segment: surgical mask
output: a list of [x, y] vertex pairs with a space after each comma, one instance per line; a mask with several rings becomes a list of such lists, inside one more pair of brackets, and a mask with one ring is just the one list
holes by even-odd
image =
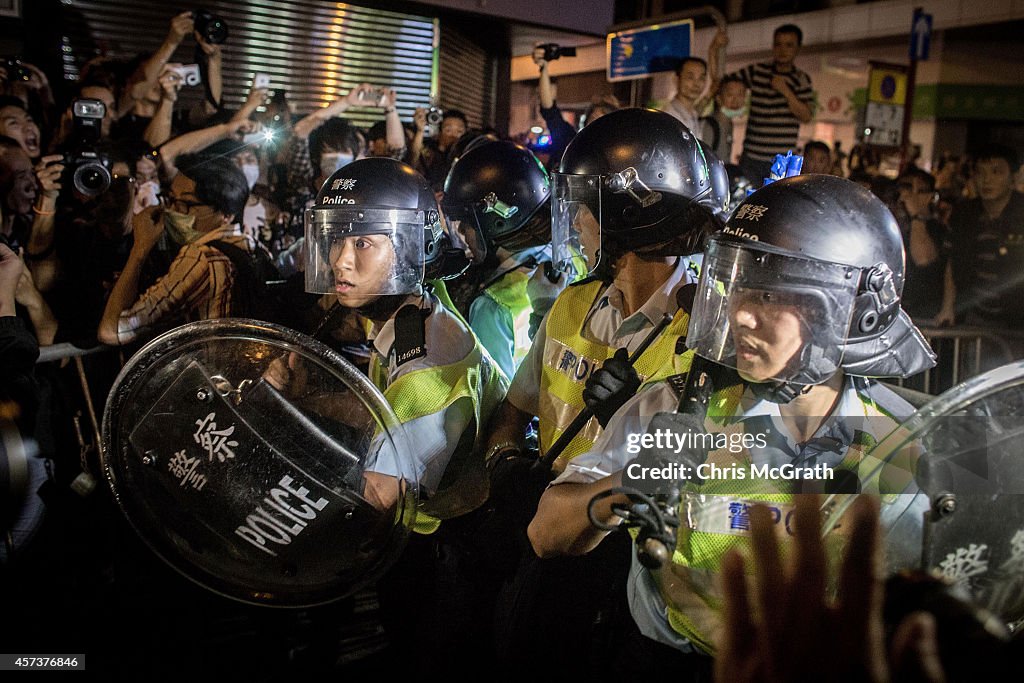
[[354, 160], [354, 156], [349, 153], [334, 152], [322, 154], [320, 158], [320, 168], [322, 173], [329, 176], [342, 167], [350, 163]]
[[170, 210], [165, 210], [164, 215], [164, 226], [168, 236], [173, 242], [181, 246], [190, 243], [199, 237], [201, 233], [194, 228], [196, 217], [192, 215], [182, 213]]
[[259, 179], [260, 169], [258, 164], [244, 164], [240, 167], [245, 176], [250, 192]]
[[726, 117], [731, 119], [736, 118], [742, 116], [746, 113], [746, 107], [742, 107], [737, 109], [722, 107], [721, 111]]

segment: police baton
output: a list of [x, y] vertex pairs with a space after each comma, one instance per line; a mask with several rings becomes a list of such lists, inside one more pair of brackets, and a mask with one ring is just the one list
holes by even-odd
[[[701, 356], [694, 354], [682, 393], [677, 406], [677, 414], [692, 416], [702, 423], [706, 417], [711, 398], [716, 390], [730, 381], [728, 369]], [[642, 527], [636, 541], [638, 558], [643, 566], [654, 569], [662, 566], [671, 559], [671, 551], [665, 539], [675, 538], [667, 523], [668, 516], [661, 514], [652, 516], [651, 521], [656, 520], [655, 528]], [[680, 307], [689, 314], [692, 310], [696, 287], [692, 286], [692, 290], [687, 291], [685, 296], [680, 296]], [[655, 497], [655, 502], [669, 506], [677, 504], [681, 496], [678, 489], [670, 496], [662, 494]]]

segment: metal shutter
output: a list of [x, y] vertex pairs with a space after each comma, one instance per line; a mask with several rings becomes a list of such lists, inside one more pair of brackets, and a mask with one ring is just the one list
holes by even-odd
[[470, 38], [468, 34], [446, 22], [443, 28], [440, 52], [440, 81], [439, 104], [442, 109], [459, 109], [465, 113], [471, 127], [480, 127], [484, 125], [493, 125], [495, 121], [495, 83], [496, 59]]
[[[312, 0], [291, 0], [287, 4], [273, 0], [185, 0], [172, 3], [130, 2], [123, 0], [64, 0], [70, 11], [79, 13], [84, 20], [65, 22], [65, 53], [84, 61], [99, 51], [126, 58], [157, 49], [165, 37], [174, 12], [202, 6], [225, 18], [230, 29], [224, 57], [224, 105], [236, 109], [244, 100], [255, 72], [269, 73], [273, 89], [284, 89], [296, 112], [307, 112], [329, 103], [362, 82], [393, 87], [399, 92], [399, 114], [408, 121], [415, 106], [425, 106], [430, 99], [436, 54], [434, 48], [438, 25], [435, 18], [361, 7], [345, 3], [329, 3]], [[356, 108], [346, 112], [346, 118], [366, 126], [382, 118], [380, 111]], [[194, 40], [187, 37], [172, 59], [184, 63], [193, 63]], [[65, 77], [76, 78], [78, 63], [65, 58]], [[184, 102], [195, 101], [202, 96], [197, 87], [182, 91]]]

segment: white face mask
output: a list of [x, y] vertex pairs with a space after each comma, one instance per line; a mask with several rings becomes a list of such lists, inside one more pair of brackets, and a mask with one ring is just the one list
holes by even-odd
[[736, 118], [742, 116], [746, 113], [746, 107], [742, 107], [738, 109], [733, 109], [722, 107], [721, 112], [727, 117], [731, 119]]
[[258, 164], [244, 164], [240, 167], [245, 176], [250, 192], [259, 179], [260, 169]]
[[322, 173], [328, 176], [344, 166], [350, 163], [354, 160], [354, 156], [350, 153], [334, 152], [322, 154], [320, 160], [320, 168]]

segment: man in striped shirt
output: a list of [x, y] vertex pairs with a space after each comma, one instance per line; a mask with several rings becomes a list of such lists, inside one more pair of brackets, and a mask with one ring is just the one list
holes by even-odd
[[[134, 242], [128, 260], [109, 297], [97, 335], [102, 343], [114, 345], [127, 344], [134, 340], [143, 329], [158, 324], [175, 324], [191, 320], [227, 317], [233, 314], [232, 288], [238, 275], [229, 257], [210, 242], [219, 241], [252, 253], [256, 247], [254, 241], [242, 234], [238, 221], [243, 211], [249, 192], [245, 177], [232, 161], [224, 158], [203, 158], [180, 156], [176, 163], [180, 169], [165, 196], [168, 201], [165, 207], [149, 207], [135, 217], [133, 229]], [[167, 273], [138, 297], [138, 283], [143, 263], [166, 229], [169, 238], [182, 245]]]
[[802, 30], [795, 25], [787, 24], [775, 29], [772, 49], [773, 61], [752, 64], [729, 76], [740, 79], [751, 91], [751, 104], [740, 165], [745, 175], [757, 188], [768, 174], [775, 155], [795, 148], [800, 124], [811, 120], [813, 113], [813, 92], [810, 76], [796, 67], [794, 61], [802, 43]]

